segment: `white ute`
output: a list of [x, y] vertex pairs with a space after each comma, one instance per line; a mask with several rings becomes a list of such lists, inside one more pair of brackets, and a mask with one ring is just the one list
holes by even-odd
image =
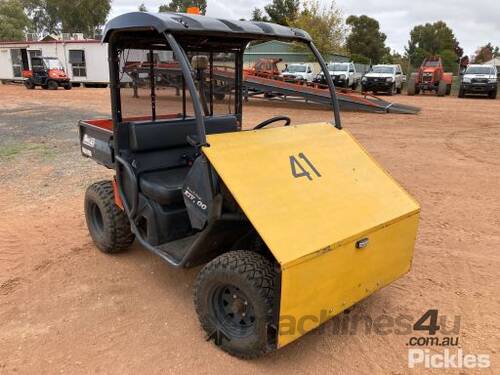
[[374, 93], [380, 92], [386, 92], [390, 95], [396, 93], [400, 94], [402, 90], [404, 82], [406, 81], [406, 77], [404, 76], [400, 65], [374, 65], [370, 71], [362, 79], [362, 91], [366, 92], [370, 91]]
[[311, 64], [303, 63], [293, 63], [295, 64], [290, 64], [286, 66], [286, 68], [282, 71], [281, 76], [286, 79], [291, 79], [312, 82], [314, 77], [313, 68]]

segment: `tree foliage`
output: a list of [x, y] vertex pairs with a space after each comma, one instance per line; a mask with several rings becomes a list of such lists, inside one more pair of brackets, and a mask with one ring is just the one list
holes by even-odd
[[141, 12], [148, 12], [148, 10], [144, 3], [141, 3], [141, 5], [139, 5], [138, 10]]
[[167, 4], [161, 5], [158, 10], [160, 12], [186, 12], [188, 7], [199, 7], [201, 15], [205, 15], [207, 6], [207, 0], [172, 0]]
[[342, 50], [342, 45], [345, 38], [345, 29], [342, 14], [334, 1], [331, 2], [327, 5], [320, 5], [319, 0], [306, 0], [303, 4], [303, 9], [295, 20], [290, 23], [290, 26], [302, 29], [309, 33], [320, 53], [324, 56], [332, 55]]
[[269, 17], [262, 10], [258, 8], [254, 8], [252, 12], [252, 15], [251, 20], [254, 21], [265, 22], [269, 22]]
[[463, 56], [463, 50], [459, 45], [452, 30], [442, 21], [438, 21], [432, 24], [428, 23], [421, 25], [415, 26], [410, 33], [410, 39], [406, 48], [406, 52], [412, 65], [416, 67], [420, 66], [423, 60], [427, 57], [435, 55], [441, 56], [446, 70], [454, 72], [457, 70], [458, 61]]
[[300, 2], [299, 0], [273, 0], [272, 2], [264, 7], [264, 11], [258, 8], [254, 8], [252, 15], [252, 20], [257, 21], [271, 22], [287, 26], [296, 19], [299, 14]]
[[0, 41], [5, 41], [22, 40], [24, 37], [24, 31], [29, 25], [29, 20], [25, 14], [22, 4], [17, 0], [0, 0]]
[[499, 54], [499, 47], [495, 47], [491, 44], [493, 43], [489, 43], [484, 46], [478, 48], [475, 53], [474, 59], [474, 63], [479, 64], [483, 64], [489, 61], [490, 61]]
[[79, 0], [76, 5], [75, 2], [64, 0], [23, 0], [26, 12], [31, 20], [33, 27], [33, 31], [39, 34], [66, 32], [69, 33], [82, 33], [90, 37], [94, 35], [95, 31], [104, 24], [111, 7], [111, 0]]
[[351, 29], [346, 41], [346, 48], [352, 56], [365, 57], [364, 61], [370, 61], [374, 64], [377, 64], [383, 61], [384, 57], [390, 53], [390, 49], [386, 47], [385, 43], [387, 36], [380, 31], [380, 26], [378, 21], [365, 15], [357, 16], [352, 15], [347, 18], [346, 23]]

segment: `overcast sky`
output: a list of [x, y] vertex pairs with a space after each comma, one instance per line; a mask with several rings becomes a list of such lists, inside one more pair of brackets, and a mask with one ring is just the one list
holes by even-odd
[[[409, 38], [409, 32], [415, 25], [439, 20], [443, 20], [451, 27], [464, 50], [466, 54], [473, 54], [478, 46], [491, 42], [495, 45], [500, 45], [500, 0], [494, 0], [360, 0], [337, 0], [338, 6], [342, 9], [344, 16], [365, 14], [378, 20], [382, 31], [387, 34], [387, 44], [396, 51], [403, 52]], [[254, 7], [262, 7], [272, 0], [208, 0], [207, 15], [215, 17], [232, 19], [249, 18]], [[167, 0], [113, 0], [111, 17], [127, 12], [137, 10], [140, 3], [144, 2], [149, 11], [157, 11], [159, 5], [169, 2]]]

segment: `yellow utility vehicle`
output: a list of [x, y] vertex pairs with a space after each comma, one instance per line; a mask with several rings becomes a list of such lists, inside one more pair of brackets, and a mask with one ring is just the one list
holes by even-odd
[[[82, 121], [79, 125], [82, 154], [115, 171], [115, 179], [92, 184], [85, 194], [85, 214], [90, 235], [99, 249], [108, 254], [124, 250], [136, 239], [142, 246], [177, 268], [204, 265], [196, 279], [194, 301], [202, 327], [215, 344], [236, 357], [253, 358], [282, 347], [405, 274], [410, 269], [419, 216], [419, 206], [342, 126], [334, 86], [325, 63], [308, 34], [301, 30], [268, 23], [218, 19], [188, 14], [167, 13], [155, 14], [138, 12], [120, 16], [107, 23], [103, 41], [108, 43], [111, 87], [112, 119]], [[244, 51], [248, 45], [270, 40], [300, 43], [309, 49], [323, 70], [332, 98], [333, 121], [297, 125], [286, 116], [275, 117], [242, 131]], [[141, 67], [133, 91], [124, 72], [131, 62]], [[139, 103], [148, 103], [148, 114], [135, 112]], [[226, 99], [215, 102], [214, 95], [222, 91]], [[165, 93], [176, 90], [176, 97], [166, 100]], [[267, 127], [283, 120], [285, 127]], [[179, 111], [169, 111], [172, 104], [179, 104]]]

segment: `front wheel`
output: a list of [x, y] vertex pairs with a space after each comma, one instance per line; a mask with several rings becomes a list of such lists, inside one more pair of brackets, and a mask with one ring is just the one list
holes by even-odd
[[86, 221], [89, 232], [93, 241], [100, 250], [105, 253], [116, 253], [124, 250], [130, 246], [134, 240], [134, 235], [131, 231], [129, 220], [125, 212], [115, 204], [113, 186], [111, 181], [101, 181], [90, 185], [85, 194], [84, 208]]
[[256, 358], [276, 348], [277, 326], [276, 319], [275, 294], [277, 290], [277, 273], [272, 262], [260, 254], [250, 251], [240, 250], [226, 253], [214, 259], [203, 268], [197, 278], [194, 290], [194, 301], [199, 320], [209, 339], [213, 340], [217, 346], [232, 355], [241, 358]]
[[57, 82], [52, 80], [51, 80], [47, 82], [47, 88], [50, 90], [57, 90], [59, 86]]
[[63, 85], [63, 88], [66, 90], [70, 90], [72, 89], [72, 85], [71, 83], [67, 83]]
[[488, 96], [491, 99], [496, 99], [497, 97], [497, 90], [493, 90], [495, 91], [491, 91]]

